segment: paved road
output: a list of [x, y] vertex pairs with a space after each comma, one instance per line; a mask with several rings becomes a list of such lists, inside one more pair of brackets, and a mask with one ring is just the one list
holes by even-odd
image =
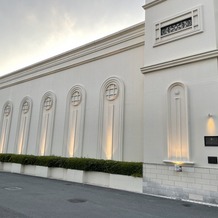
[[218, 207], [210, 207], [197, 204], [193, 204], [185, 202], [159, 198], [144, 195], [121, 191], [80, 184], [34, 177], [22, 175], [0, 172], [0, 218], [24, 218], [28, 217], [57, 218], [66, 218], [70, 217], [77, 218], [213, 218], [218, 217]]

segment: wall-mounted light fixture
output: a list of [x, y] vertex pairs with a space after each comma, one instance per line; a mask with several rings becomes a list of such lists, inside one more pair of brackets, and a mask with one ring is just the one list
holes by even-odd
[[177, 164], [175, 164], [175, 171], [178, 172], [182, 172], [182, 166]]

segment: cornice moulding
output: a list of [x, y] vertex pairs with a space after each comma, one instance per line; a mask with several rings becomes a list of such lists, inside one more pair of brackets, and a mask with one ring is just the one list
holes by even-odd
[[139, 47], [144, 45], [144, 22], [140, 23], [128, 28], [85, 45], [64, 53], [40, 62], [27, 67], [4, 76], [0, 78], [0, 89], [14, 85], [47, 75], [55, 73], [84, 64], [94, 61], [116, 54], [121, 53], [125, 51]]
[[150, 2], [145, 4], [143, 7], [145, 10], [152, 7], [157, 5], [158, 4], [162, 3], [163, 2], [167, 0], [154, 0]]
[[202, 53], [189, 56], [164, 62], [152, 65], [146, 66], [141, 68], [141, 72], [144, 74], [153, 72], [163, 70], [169, 68], [175, 67], [178, 66], [195, 62], [218, 57], [218, 51], [217, 49], [215, 50], [209, 51]]

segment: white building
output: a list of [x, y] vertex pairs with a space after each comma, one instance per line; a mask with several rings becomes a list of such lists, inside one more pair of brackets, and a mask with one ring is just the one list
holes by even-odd
[[143, 189], [144, 193], [154, 194], [213, 203], [218, 203], [218, 169], [217, 165], [218, 147], [218, 132], [216, 128], [218, 124], [218, 104], [215, 99], [218, 94], [218, 0], [147, 0], [144, 6], [145, 12], [145, 23], [141, 23], [119, 32], [5, 76], [0, 79], [0, 109], [2, 107], [0, 141], [0, 152], [7, 153], [84, 157], [132, 161], [143, 161], [144, 165], [143, 180]]

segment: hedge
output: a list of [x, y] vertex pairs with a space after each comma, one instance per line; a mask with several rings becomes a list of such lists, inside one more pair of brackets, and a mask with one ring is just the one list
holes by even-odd
[[71, 169], [87, 171], [105, 172], [105, 173], [125, 175], [133, 176], [138, 177], [142, 177], [142, 163], [140, 162], [124, 162], [118, 161], [97, 159], [85, 158], [71, 158], [52, 156], [39, 156], [29, 155], [7, 154], [0, 154], [0, 162], [19, 163], [17, 164], [28, 165], [36, 165], [50, 167], [58, 167], [67, 169]]

